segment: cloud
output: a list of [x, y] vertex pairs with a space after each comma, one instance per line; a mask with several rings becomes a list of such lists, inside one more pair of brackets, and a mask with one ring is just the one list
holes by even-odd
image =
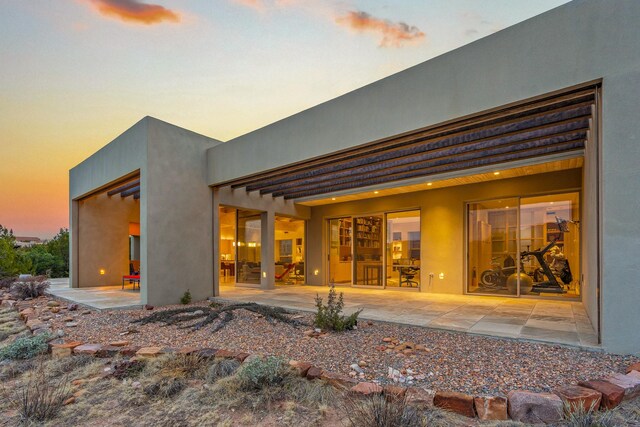
[[413, 43], [422, 41], [425, 37], [424, 32], [420, 31], [417, 27], [409, 25], [403, 22], [393, 22], [375, 17], [363, 11], [351, 11], [346, 14], [335, 19], [336, 23], [358, 32], [365, 32], [365, 31], [377, 33], [381, 36], [378, 46], [385, 47], [399, 47], [406, 43]]
[[88, 0], [89, 4], [98, 12], [103, 15], [112, 18], [119, 19], [126, 22], [137, 24], [152, 25], [161, 23], [164, 21], [176, 23], [181, 21], [181, 16], [176, 12], [160, 5], [143, 3], [137, 0]]

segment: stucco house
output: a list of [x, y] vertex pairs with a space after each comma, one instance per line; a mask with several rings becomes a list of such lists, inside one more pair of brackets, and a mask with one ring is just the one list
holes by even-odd
[[640, 1], [577, 0], [460, 48], [225, 143], [147, 116], [70, 171], [71, 287], [119, 285], [124, 275], [140, 272], [141, 303], [157, 305], [176, 303], [187, 288], [196, 300], [223, 293], [226, 286], [253, 286], [268, 290], [280, 286], [335, 285], [362, 287], [377, 292], [400, 288], [410, 292], [465, 294], [481, 299], [502, 296], [581, 302], [605, 350], [622, 353], [640, 352], [640, 294], [638, 260], [640, 249], [640, 102]]

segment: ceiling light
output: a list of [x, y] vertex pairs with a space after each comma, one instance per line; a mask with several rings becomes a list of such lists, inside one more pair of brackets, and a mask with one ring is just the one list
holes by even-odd
[[377, 191], [374, 191], [374, 194], [379, 194], [379, 191], [375, 190]]
[[496, 176], [501, 174], [499, 173], [501, 172], [497, 171], [493, 173], [495, 174], [493, 175], [497, 175]]
[[434, 183], [431, 182], [427, 183], [427, 186], [432, 186], [433, 184]]
[[334, 197], [332, 197], [331, 200], [334, 201], [337, 199]]

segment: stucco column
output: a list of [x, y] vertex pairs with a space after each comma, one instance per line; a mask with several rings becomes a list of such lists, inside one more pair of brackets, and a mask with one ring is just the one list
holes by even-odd
[[269, 211], [261, 213], [261, 276], [260, 287], [263, 289], [275, 289], [275, 254], [274, 250], [275, 242], [275, 213], [272, 211]]
[[79, 288], [78, 271], [79, 230], [78, 205], [78, 201], [72, 200], [70, 204], [70, 221], [69, 252], [70, 250], [69, 259], [69, 276], [70, 274], [69, 286], [73, 288]]
[[213, 250], [213, 296], [219, 296], [220, 294], [220, 240], [220, 212], [219, 210], [220, 206], [218, 193], [218, 189], [212, 189], [212, 224], [213, 236], [212, 240]]

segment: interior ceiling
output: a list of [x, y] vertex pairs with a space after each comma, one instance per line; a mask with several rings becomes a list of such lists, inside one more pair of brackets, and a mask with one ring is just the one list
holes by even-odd
[[125, 180], [111, 185], [103, 190], [103, 192], [106, 191], [109, 197], [118, 196], [118, 195], [122, 198], [133, 197], [133, 199], [138, 200], [140, 197], [140, 178], [139, 174], [135, 176], [130, 177]]
[[[539, 163], [541, 158], [562, 155], [581, 154], [592, 126], [592, 118], [595, 110], [596, 86], [538, 99], [441, 126], [418, 130], [303, 162], [260, 173], [224, 184], [236, 188], [246, 188], [248, 192], [257, 191], [264, 195], [296, 200], [305, 205], [321, 204], [307, 199], [319, 198], [324, 200], [323, 195], [424, 177], [428, 178], [470, 169], [496, 167], [513, 162], [534, 159]], [[393, 190], [378, 190], [380, 195]], [[339, 196], [342, 201], [351, 196]], [[476, 174], [476, 179], [484, 179]]]

